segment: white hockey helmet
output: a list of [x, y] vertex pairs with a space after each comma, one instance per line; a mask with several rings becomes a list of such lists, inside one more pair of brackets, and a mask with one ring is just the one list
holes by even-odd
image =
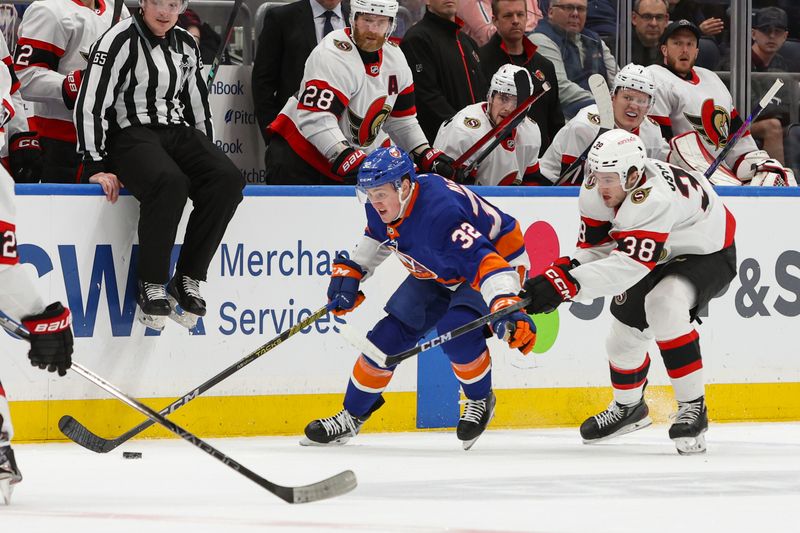
[[390, 27], [385, 36], [387, 39], [393, 32], [396, 27], [397, 13], [399, 8], [399, 4], [397, 0], [351, 0], [350, 5], [350, 26], [354, 28], [356, 15], [360, 13], [378, 15], [390, 17], [391, 21]]
[[517, 90], [514, 78], [515, 74], [520, 71], [524, 72], [528, 79], [529, 86], [533, 87], [530, 74], [526, 68], [510, 64], [505, 64], [500, 67], [492, 77], [487, 95], [487, 100], [490, 101], [494, 92], [509, 94], [516, 96]]
[[588, 154], [587, 161], [590, 174], [601, 172], [606, 173], [616, 173], [619, 177], [620, 183], [624, 191], [629, 191], [636, 187], [639, 180], [630, 187], [627, 186], [627, 177], [631, 168], [637, 169], [641, 179], [647, 157], [644, 143], [637, 135], [622, 129], [613, 129], [599, 136], [594, 142]]
[[647, 94], [650, 98], [650, 106], [652, 107], [655, 94], [655, 83], [653, 78], [649, 71], [643, 66], [632, 63], [630, 63], [617, 72], [615, 79], [612, 94], [616, 94], [617, 90], [623, 88], [635, 90]]

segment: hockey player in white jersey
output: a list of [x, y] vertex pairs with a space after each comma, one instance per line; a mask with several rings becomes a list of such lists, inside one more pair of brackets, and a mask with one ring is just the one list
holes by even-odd
[[[16, 68], [21, 84], [23, 99], [34, 104], [34, 115], [41, 142], [44, 160], [43, 179], [49, 182], [78, 183], [81, 158], [76, 150], [77, 140], [73, 117], [73, 110], [91, 46], [111, 27], [115, 2], [120, 0], [39, 0], [29, 5], [22, 17], [15, 57]], [[122, 6], [122, 18], [129, 17], [127, 8]]]
[[[20, 264], [17, 250], [16, 227], [16, 215], [13, 180], [4, 168], [0, 165], [0, 312], [14, 320], [21, 322], [30, 333], [30, 343], [29, 358], [32, 365], [63, 376], [71, 365], [73, 338], [70, 323], [70, 313], [59, 301], [46, 306], [34, 288], [29, 267]], [[0, 382], [0, 496], [8, 505], [13, 487], [23, 479], [10, 444], [13, 433], [8, 403], [3, 386]], [[12, 86], [12, 80], [7, 70], [0, 67], [0, 127], [4, 126], [15, 113], [10, 94]], [[5, 144], [5, 134], [0, 131], [0, 145]]]
[[[699, 51], [698, 43], [701, 33], [697, 26], [685, 19], [672, 22], [661, 36], [660, 48], [664, 58], [663, 64], [647, 66], [656, 84], [656, 95], [650, 115], [661, 126], [663, 135], [670, 142], [672, 150], [668, 161], [689, 170], [705, 171], [713, 159], [724, 149], [730, 135], [744, 123], [733, 105], [733, 99], [728, 89], [716, 73], [694, 65]], [[793, 174], [765, 151], [759, 149], [748, 131], [730, 151], [723, 162], [727, 169], [717, 173], [711, 178], [712, 184], [737, 185], [749, 183], [753, 185], [796, 184]]]
[[[646, 148], [648, 157], [661, 160], [666, 160], [669, 148], [657, 124], [646, 116], [653, 106], [656, 89], [652, 77], [644, 67], [631, 63], [620, 70], [615, 77], [611, 100], [615, 126], [637, 134], [642, 140]], [[547, 184], [580, 185], [584, 177], [583, 166], [577, 166], [568, 176], [564, 175], [570, 167], [591, 144], [598, 135], [600, 128], [600, 118], [597, 105], [593, 104], [580, 110], [557, 134], [552, 143], [541, 157], [540, 164], [542, 175], [548, 180]]]
[[579, 430], [585, 443], [592, 443], [643, 428], [651, 423], [643, 395], [650, 363], [648, 350], [654, 338], [672, 383], [678, 406], [677, 418], [668, 431], [680, 454], [704, 452], [707, 421], [699, 337], [691, 322], [699, 311], [732, 280], [736, 272], [735, 221], [705, 176], [646, 157], [644, 145], [638, 136], [617, 128], [601, 135], [593, 145], [587, 158], [589, 173], [581, 188], [579, 200], [581, 227], [574, 258], [561, 258], [540, 275], [526, 281], [521, 296], [533, 298], [528, 313], [548, 312], [564, 301], [589, 302], [598, 297], [616, 295], [610, 308], [614, 319], [606, 343], [614, 397], [608, 409], [586, 420]]
[[[442, 124], [434, 142], [435, 147], [449, 154], [460, 155], [464, 153], [482, 137], [515, 110], [518, 104], [514, 76], [518, 71], [527, 74], [529, 86], [531, 85], [530, 75], [525, 68], [509, 64], [501, 66], [492, 78], [486, 101], [472, 104], [462, 109], [452, 118]], [[511, 135], [499, 144], [476, 168], [476, 185], [532, 185], [540, 182], [538, 154], [541, 146], [541, 135], [538, 125], [527, 117], [512, 131]]]
[[398, 4], [396, 0], [352, 0], [350, 4], [351, 28], [333, 31], [323, 38], [307, 59], [298, 95], [290, 98], [268, 130], [272, 136], [266, 158], [267, 184], [330, 184], [355, 183], [358, 168], [368, 154], [379, 147], [389, 145], [389, 134], [396, 144], [411, 154], [423, 172], [435, 172], [448, 178], [458, 180], [459, 175], [452, 165], [453, 159], [430, 146], [417, 121], [415, 103], [413, 78], [405, 57], [396, 45], [386, 40], [395, 27]]
[[15, 72], [13, 61], [10, 55], [5, 39], [0, 39], [0, 68], [8, 68], [11, 85], [10, 91], [15, 113], [4, 127], [7, 140], [0, 148], [0, 155], [3, 165], [16, 182], [24, 183], [37, 182], [41, 179], [42, 169], [40, 141], [37, 132], [31, 130], [19, 88], [20, 84]]

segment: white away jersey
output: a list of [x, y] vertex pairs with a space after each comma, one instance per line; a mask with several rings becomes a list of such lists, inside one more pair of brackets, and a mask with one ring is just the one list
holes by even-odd
[[329, 160], [336, 155], [336, 148], [343, 142], [368, 153], [381, 146], [390, 144], [387, 133], [391, 134], [394, 143], [409, 152], [427, 142], [416, 120], [413, 78], [404, 55], [396, 45], [388, 42], [375, 54], [377, 61], [366, 65], [350, 36], [348, 28], [329, 33], [312, 52], [307, 60], [298, 95], [289, 99], [274, 122], [269, 126], [269, 130], [284, 137], [296, 153], [320, 172], [337, 181], [343, 180], [331, 172]]
[[[76, 142], [72, 111], [67, 109], [62, 96], [62, 82], [69, 72], [86, 69], [90, 48], [111, 26], [115, 0], [96, 0], [97, 9], [90, 9], [77, 0], [39, 0], [29, 5], [23, 16], [19, 30], [19, 37], [15, 56], [16, 70], [21, 82], [22, 97], [33, 103], [37, 126], [41, 135], [69, 142]], [[122, 19], [129, 16], [127, 8], [122, 6]]]
[[[650, 113], [653, 119], [665, 129], [670, 128], [673, 136], [692, 130], [697, 131], [701, 139], [712, 156], [716, 157], [725, 146], [729, 135], [734, 132], [741, 126], [742, 122], [734, 106], [731, 94], [720, 78], [712, 71], [699, 67], [692, 70], [690, 79], [683, 79], [661, 65], [652, 65], [647, 68], [655, 80], [656, 92], [653, 108]], [[726, 157], [725, 164], [733, 170], [737, 161], [742, 155], [758, 149], [748, 130]]]
[[4, 69], [4, 76], [0, 90], [3, 99], [8, 98], [2, 102], [11, 116], [7, 123], [2, 124], [3, 120], [0, 120], [0, 136], [5, 134], [5, 140], [0, 139], [0, 156], [5, 160], [8, 155], [8, 145], [7, 140], [16, 133], [30, 131], [23, 101], [19, 92], [20, 83], [15, 73], [12, 59], [9, 53], [5, 39], [0, 38], [0, 69]]
[[[0, 310], [17, 321], [23, 316], [41, 311], [44, 307], [42, 300], [33, 286], [29, 271], [31, 267], [23, 267], [19, 262], [16, 234], [16, 211], [13, 180], [4, 167], [0, 164]], [[0, 68], [0, 127], [12, 114], [13, 107], [11, 101], [12, 80], [9, 71], [5, 68]], [[0, 135], [0, 142], [5, 143], [2, 135]]]
[[[477, 185], [518, 185], [529, 184], [524, 178], [539, 171], [538, 153], [541, 146], [541, 135], [538, 126], [530, 118], [526, 118], [512, 132], [511, 136], [497, 146], [477, 168]], [[443, 123], [439, 130], [434, 143], [435, 147], [456, 158], [460, 156], [494, 127], [487, 116], [487, 102], [478, 102], [462, 109], [451, 119]]]
[[692, 173], [660, 161], [649, 159], [645, 167], [645, 181], [629, 194], [617, 210], [606, 207], [593, 178], [586, 179], [580, 191], [579, 202], [581, 226], [575, 257], [581, 264], [570, 272], [581, 285], [576, 301], [587, 302], [597, 297], [620, 294], [638, 282], [657, 265], [686, 254], [710, 254], [730, 246], [734, 240], [735, 220], [702, 173]]
[[[556, 135], [552, 143], [541, 157], [540, 164], [542, 175], [553, 183], [557, 182], [560, 176], [591, 144], [599, 133], [600, 127], [600, 119], [596, 105], [592, 104], [580, 110]], [[645, 118], [638, 129], [632, 132], [640, 137], [644, 144], [649, 158], [662, 160], [666, 161], [670, 147], [663, 138], [659, 126], [652, 120]], [[580, 185], [583, 180], [583, 168], [580, 169], [562, 182], [563, 185]]]

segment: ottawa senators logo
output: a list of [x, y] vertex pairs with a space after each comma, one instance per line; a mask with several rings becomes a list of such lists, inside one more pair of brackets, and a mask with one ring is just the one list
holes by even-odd
[[685, 114], [686, 118], [701, 137], [703, 141], [717, 149], [723, 148], [727, 142], [730, 126], [730, 116], [727, 110], [719, 105], [715, 105], [713, 99], [707, 99], [702, 103], [700, 116]]
[[631, 193], [631, 199], [632, 203], [637, 204], [642, 204], [648, 197], [650, 193], [651, 189], [647, 188], [639, 188]]
[[472, 129], [476, 129], [480, 127], [481, 123], [481, 122], [478, 118], [470, 117], [465, 117], [463, 122], [466, 127]]
[[386, 97], [384, 96], [372, 102], [363, 118], [355, 114], [352, 109], [348, 108], [347, 112], [351, 135], [355, 139], [359, 146], [367, 146], [373, 143], [381, 130], [381, 126], [389, 115], [392, 109], [390, 105], [386, 104]]
[[346, 41], [342, 41], [334, 39], [334, 45], [336, 48], [346, 52], [348, 52], [352, 50], [352, 45], [350, 42]]

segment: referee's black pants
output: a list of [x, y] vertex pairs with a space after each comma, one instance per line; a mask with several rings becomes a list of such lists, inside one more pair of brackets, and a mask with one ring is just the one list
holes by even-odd
[[155, 283], [168, 282], [171, 252], [187, 198], [192, 198], [193, 208], [188, 223], [176, 270], [194, 279], [205, 281], [210, 262], [241, 199], [245, 181], [240, 171], [217, 146], [196, 128], [185, 126], [156, 127], [132, 126], [115, 133], [109, 140], [108, 153], [111, 170], [140, 203], [138, 276], [140, 280]]

